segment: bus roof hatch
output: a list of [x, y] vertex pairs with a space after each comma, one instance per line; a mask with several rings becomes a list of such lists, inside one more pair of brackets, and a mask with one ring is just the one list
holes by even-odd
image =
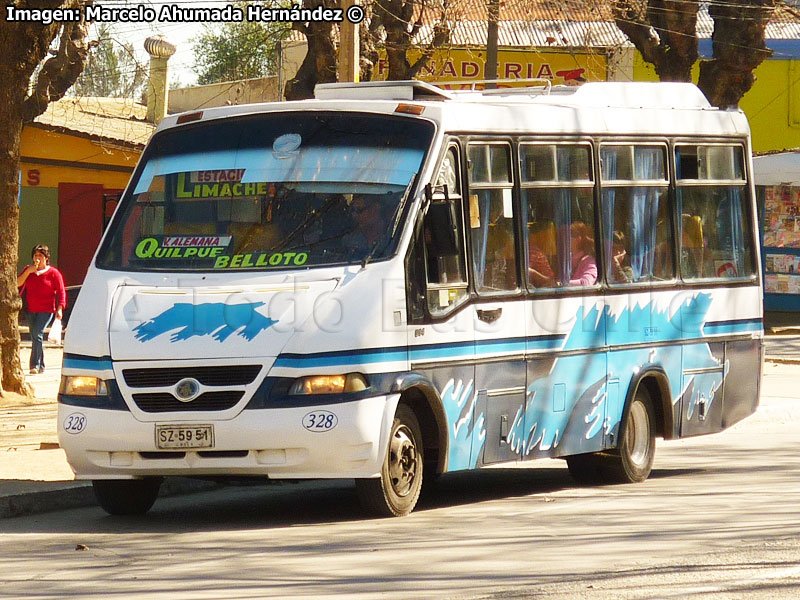
[[321, 100], [339, 100], [343, 99], [376, 100], [441, 100], [452, 99], [453, 95], [449, 92], [426, 82], [413, 80], [415, 81], [382, 81], [355, 83], [351, 82], [341, 83], [318, 84], [315, 88], [315, 98]]

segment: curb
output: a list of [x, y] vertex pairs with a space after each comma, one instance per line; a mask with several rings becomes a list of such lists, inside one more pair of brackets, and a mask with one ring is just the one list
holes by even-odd
[[64, 482], [35, 482], [40, 489], [33, 491], [29, 489], [24, 489], [0, 496], [0, 518], [7, 518], [34, 514], [56, 510], [88, 506], [95, 502], [93, 491], [90, 483]]
[[764, 362], [774, 363], [781, 364], [800, 364], [800, 359], [796, 358], [767, 357], [765, 357]]
[[[58, 510], [98, 506], [90, 481], [70, 481], [68, 482], [5, 482], [13, 487], [18, 487], [19, 491], [0, 492], [0, 519], [31, 515]], [[160, 497], [190, 494], [217, 489], [223, 486], [215, 482], [179, 477], [172, 477], [165, 480], [159, 492]], [[31, 492], [31, 484], [39, 488]]]

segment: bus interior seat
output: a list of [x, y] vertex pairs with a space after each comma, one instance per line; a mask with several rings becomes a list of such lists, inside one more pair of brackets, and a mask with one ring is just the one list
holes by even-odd
[[690, 275], [702, 277], [705, 271], [704, 266], [704, 249], [703, 226], [701, 216], [682, 214], [682, 247], [685, 254], [684, 267], [689, 267]]
[[245, 252], [266, 251], [275, 246], [279, 240], [280, 234], [279, 229], [275, 224], [245, 223], [232, 223], [229, 227], [229, 232], [233, 237], [233, 242], [236, 254]]
[[529, 240], [550, 260], [557, 254], [556, 231], [555, 224], [552, 222], [537, 223], [528, 223]]

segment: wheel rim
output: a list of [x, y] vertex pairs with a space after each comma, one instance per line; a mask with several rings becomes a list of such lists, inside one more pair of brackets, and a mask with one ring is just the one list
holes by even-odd
[[417, 476], [418, 464], [418, 456], [415, 441], [411, 430], [402, 424], [394, 433], [389, 450], [388, 463], [388, 468], [393, 490], [400, 497], [406, 496], [412, 491]]
[[626, 430], [626, 443], [629, 453], [631, 461], [638, 466], [644, 464], [648, 458], [650, 437], [649, 422], [646, 408], [641, 401], [636, 401], [631, 405]]

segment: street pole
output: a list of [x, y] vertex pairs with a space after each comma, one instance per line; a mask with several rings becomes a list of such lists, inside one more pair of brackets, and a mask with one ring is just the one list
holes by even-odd
[[[487, 27], [487, 46], [484, 79], [489, 80], [497, 80], [498, 55], [498, 33], [499, 11], [500, 7], [499, 0], [488, 0], [487, 8], [488, 12]], [[496, 84], [488, 83], [484, 86], [488, 89], [496, 88]]]
[[[338, 82], [358, 82], [360, 71], [359, 65], [360, 61], [359, 37], [358, 32], [358, 24], [351, 23], [346, 17], [341, 21], [340, 28], [340, 36], [338, 70]], [[341, 4], [344, 14], [348, 14], [347, 9], [358, 3], [358, 0], [342, 0]]]

